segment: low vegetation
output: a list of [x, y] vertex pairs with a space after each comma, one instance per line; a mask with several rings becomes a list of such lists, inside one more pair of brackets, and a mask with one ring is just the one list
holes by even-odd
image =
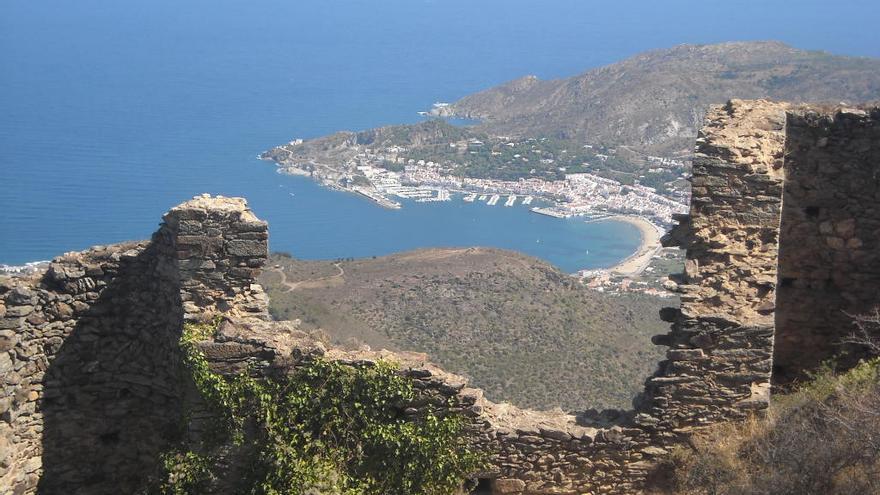
[[[880, 494], [880, 359], [875, 358], [845, 372], [837, 371], [830, 363], [814, 374], [811, 380], [794, 393], [775, 397], [767, 417], [736, 425], [722, 425], [695, 439], [690, 450], [681, 449], [675, 454], [676, 474], [675, 493], [693, 495], [747, 495], [756, 494], [795, 495], [827, 495]], [[880, 314], [856, 318], [858, 330], [851, 339], [880, 351]]]
[[[468, 446], [463, 418], [425, 406], [421, 415], [405, 416], [401, 411], [417, 397], [410, 380], [400, 375], [393, 363], [380, 362], [372, 366], [351, 367], [320, 359], [300, 366], [290, 375], [268, 379], [254, 379], [248, 372], [227, 378], [213, 372], [196, 344], [211, 332], [208, 326], [187, 326], [181, 341], [187, 367], [203, 404], [207, 405], [213, 427], [163, 455], [163, 472], [157, 476], [152, 493], [167, 495], [194, 495], [223, 491], [261, 495], [299, 494], [382, 495], [396, 493], [418, 495], [446, 495], [461, 490], [466, 476], [482, 467], [482, 457]], [[228, 474], [230, 452], [240, 451], [248, 468], [237, 477]], [[197, 408], [189, 413], [206, 416]], [[225, 482], [225, 491], [217, 488]]]
[[464, 97], [447, 108], [456, 114], [484, 120], [474, 130], [496, 135], [514, 136], [559, 137], [579, 142], [620, 147], [624, 145], [648, 154], [668, 156], [672, 153], [690, 154], [693, 141], [708, 106], [724, 102], [731, 98], [768, 98], [780, 101], [871, 101], [880, 95], [880, 62], [874, 59], [836, 56], [827, 53], [799, 50], [777, 42], [734, 42], [710, 45], [684, 45], [648, 52], [568, 78], [549, 80], [526, 77]]
[[470, 377], [473, 386], [483, 388], [490, 399], [528, 407], [548, 408], [557, 405], [569, 410], [610, 407], [625, 408], [663, 357], [662, 350], [651, 344], [650, 337], [668, 330], [657, 314], [662, 305], [676, 305], [678, 301], [642, 295], [610, 295], [590, 290], [545, 262], [520, 254], [496, 249], [472, 248], [423, 250], [372, 259], [329, 261], [305, 261], [274, 255], [260, 281], [270, 294], [270, 310], [279, 319], [302, 319], [305, 330], [323, 329], [334, 344], [424, 352], [444, 369]]

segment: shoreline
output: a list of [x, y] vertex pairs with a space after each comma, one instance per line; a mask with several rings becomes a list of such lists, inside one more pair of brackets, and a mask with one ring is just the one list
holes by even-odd
[[[586, 223], [609, 221], [623, 222], [634, 226], [639, 230], [641, 239], [638, 247], [635, 252], [610, 267], [598, 270], [625, 276], [635, 276], [641, 274], [650, 263], [653, 256], [662, 249], [660, 238], [666, 233], [663, 229], [644, 217], [630, 214], [613, 214], [585, 220]], [[312, 174], [295, 167], [281, 167], [281, 164], [273, 159], [261, 157], [261, 159], [271, 161], [279, 166], [277, 172], [283, 175], [309, 178], [320, 186], [344, 192], [353, 193], [370, 200], [375, 204], [386, 209], [402, 209], [403, 204], [389, 199], [379, 192], [367, 191], [360, 187], [342, 187], [319, 180]], [[530, 212], [543, 214], [555, 218], [570, 218], [582, 215], [571, 215], [553, 214], [552, 208], [543, 208], [535, 206], [529, 208]], [[490, 194], [512, 194], [508, 192], [476, 191], [462, 188], [449, 188], [450, 192], [461, 194], [481, 193]], [[585, 270], [583, 268], [569, 274], [574, 276]], [[535, 195], [538, 200], [542, 199], [540, 195]]]
[[607, 272], [612, 272], [620, 275], [631, 276], [640, 274], [648, 265], [655, 254], [661, 249], [660, 239], [664, 234], [659, 227], [642, 217], [631, 215], [614, 215], [592, 220], [590, 222], [615, 221], [627, 223], [638, 228], [641, 236], [641, 242], [636, 252], [611, 267], [603, 270]]

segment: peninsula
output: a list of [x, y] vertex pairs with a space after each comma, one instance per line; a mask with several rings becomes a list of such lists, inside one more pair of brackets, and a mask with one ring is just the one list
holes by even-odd
[[[532, 75], [467, 97], [450, 104], [438, 103], [422, 114], [434, 117], [419, 123], [384, 127], [358, 132], [341, 132], [311, 140], [296, 139], [260, 154], [261, 159], [273, 161], [281, 173], [308, 176], [328, 187], [358, 193], [387, 208], [402, 208], [406, 200], [422, 202], [459, 200], [484, 203], [489, 207], [528, 205], [533, 212], [561, 218], [582, 216], [589, 220], [623, 216], [642, 218], [654, 226], [643, 230], [643, 244], [639, 251], [615, 269], [619, 274], [637, 274], [657, 251], [655, 231], [669, 229], [676, 214], [685, 213], [689, 201], [690, 151], [681, 143], [692, 143], [700, 119], [709, 103], [731, 96], [819, 101], [868, 100], [880, 97], [880, 61], [799, 50], [777, 42], [742, 42], [713, 45], [686, 45], [650, 52], [567, 79], [540, 81]], [[454, 126], [444, 120], [447, 116], [479, 119], [474, 126]]]
[[[519, 202], [530, 206], [535, 199], [544, 206], [533, 206], [531, 211], [556, 217], [586, 216], [593, 218], [615, 214], [640, 215], [663, 227], [672, 224], [672, 215], [686, 211], [685, 162], [651, 157], [667, 166], [648, 170], [649, 179], [631, 181], [628, 185], [608, 176], [613, 173], [610, 165], [626, 166], [626, 161], [616, 155], [617, 149], [559, 141], [548, 138], [517, 138], [476, 134], [466, 128], [455, 127], [441, 120], [430, 120], [413, 126], [393, 126], [360, 133], [343, 132], [310, 141], [296, 140], [263, 153], [260, 158], [274, 161], [282, 173], [309, 176], [328, 187], [350, 191], [366, 196], [382, 206], [399, 209], [402, 204], [392, 198], [420, 201], [451, 201], [455, 195], [468, 202], [482, 201], [491, 206], [498, 205], [502, 196], [508, 196], [502, 205], [509, 207]], [[661, 188], [651, 187], [659, 181]]]

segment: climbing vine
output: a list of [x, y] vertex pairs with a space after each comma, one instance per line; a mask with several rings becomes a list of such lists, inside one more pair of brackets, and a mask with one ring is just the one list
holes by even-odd
[[350, 366], [320, 358], [301, 365], [287, 376], [256, 380], [246, 372], [227, 378], [211, 371], [207, 360], [196, 344], [214, 333], [210, 326], [187, 326], [180, 341], [186, 366], [203, 401], [215, 418], [215, 431], [196, 442], [184, 443], [163, 456], [163, 470], [154, 492], [172, 495], [193, 495], [208, 492], [221, 473], [219, 452], [228, 452], [230, 447], [246, 452], [250, 463], [236, 489], [241, 493], [258, 495], [303, 494], [376, 495], [398, 494], [419, 495], [446, 495], [460, 490], [466, 477], [482, 467], [485, 456], [469, 448], [464, 418], [440, 407], [422, 406], [418, 413], [407, 415], [402, 411], [417, 398], [411, 380], [401, 375], [393, 363], [385, 361], [363, 366]]

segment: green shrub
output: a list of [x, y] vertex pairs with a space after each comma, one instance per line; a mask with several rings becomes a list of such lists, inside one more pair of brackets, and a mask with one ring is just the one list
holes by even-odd
[[373, 365], [351, 366], [320, 359], [299, 366], [286, 376], [256, 380], [247, 372], [228, 378], [212, 372], [205, 357], [195, 345], [209, 333], [203, 327], [187, 326], [180, 343], [194, 383], [204, 401], [216, 416], [218, 432], [195, 444], [184, 445], [163, 457], [164, 470], [157, 492], [171, 495], [210, 493], [211, 482], [220, 476], [218, 452], [229, 451], [230, 445], [248, 453], [250, 463], [240, 484], [241, 493], [273, 495], [280, 494], [290, 495], [319, 493], [353, 495], [409, 494], [414, 495], [447, 495], [461, 489], [463, 480], [482, 466], [483, 456], [469, 448], [465, 422], [460, 416], [429, 408], [414, 417], [408, 417], [401, 411], [416, 398], [411, 380], [402, 376], [394, 364], [380, 361]]

